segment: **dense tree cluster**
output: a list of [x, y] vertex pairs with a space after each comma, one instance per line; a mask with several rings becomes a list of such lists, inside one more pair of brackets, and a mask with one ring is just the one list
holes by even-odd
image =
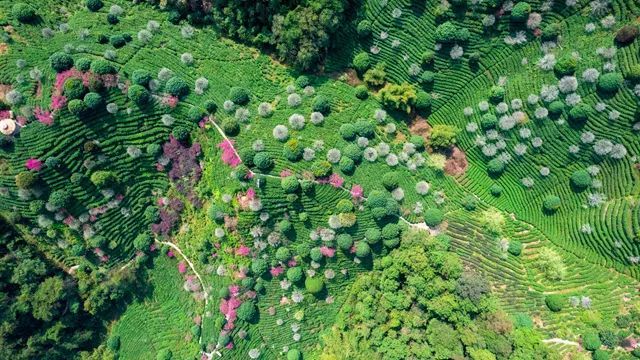
[[477, 274], [465, 272], [458, 256], [449, 251], [449, 238], [443, 234], [433, 238], [423, 231], [408, 231], [404, 236], [400, 247], [385, 257], [375, 261], [373, 271], [360, 276], [355, 282], [340, 315], [336, 326], [325, 336], [323, 353], [334, 359], [362, 358], [379, 359], [405, 359], [409, 358], [434, 359], [470, 358], [475, 359], [515, 358], [522, 359], [549, 359], [549, 352], [541, 342], [542, 336], [532, 328], [530, 321], [514, 323], [507, 314], [500, 310], [489, 291], [489, 284]]

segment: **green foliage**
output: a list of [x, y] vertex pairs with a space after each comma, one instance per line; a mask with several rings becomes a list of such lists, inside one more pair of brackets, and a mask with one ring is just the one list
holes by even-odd
[[583, 124], [587, 121], [589, 116], [594, 112], [591, 106], [583, 102], [578, 104], [569, 111], [569, 120], [573, 123], [578, 125]]
[[355, 139], [355, 138], [357, 134], [357, 130], [356, 128], [353, 124], [347, 123], [340, 125], [339, 132], [343, 139], [347, 140], [348, 141]]
[[83, 102], [87, 105], [88, 108], [92, 110], [96, 110], [103, 104], [102, 97], [100, 94], [94, 92], [90, 92], [86, 94], [85, 94]]
[[371, 253], [371, 249], [368, 243], [360, 241], [356, 244], [355, 249], [355, 255], [360, 258], [363, 258], [368, 257]]
[[613, 73], [608, 73], [601, 75], [598, 79], [597, 85], [599, 90], [611, 94], [617, 92], [623, 84], [623, 78], [621, 74], [616, 72], [611, 72]]
[[505, 95], [505, 90], [503, 87], [499, 86], [492, 86], [490, 90], [490, 94], [489, 98], [493, 103], [497, 103], [503, 100]]
[[169, 79], [166, 84], [165, 87], [166, 92], [174, 96], [181, 97], [185, 96], [189, 94], [189, 86], [186, 81], [179, 77], [176, 76]]
[[456, 138], [459, 133], [459, 129], [457, 127], [450, 125], [437, 124], [433, 127], [429, 137], [429, 144], [433, 149], [438, 150], [444, 150], [449, 148], [456, 144]]
[[417, 97], [415, 88], [411, 85], [407, 83], [403, 83], [399, 85], [389, 83], [382, 88], [379, 93], [379, 99], [384, 106], [389, 108], [409, 113], [411, 111], [411, 107], [415, 104]]
[[559, 294], [550, 294], [552, 295], [547, 295], [545, 298], [545, 304], [547, 305], [548, 309], [554, 312], [558, 312], [562, 310], [564, 307], [566, 302], [566, 298], [563, 296]]
[[522, 1], [523, 2], [519, 2], [514, 5], [511, 11], [511, 20], [515, 22], [525, 22], [531, 12], [531, 6], [529, 3]]
[[83, 101], [78, 99], [75, 99], [68, 102], [67, 107], [68, 109], [71, 114], [79, 117], [86, 113], [86, 111], [89, 109]]
[[85, 90], [82, 80], [78, 78], [70, 78], [65, 81], [63, 87], [64, 95], [69, 99], [81, 99], [85, 92]]
[[355, 162], [355, 163], [359, 163], [362, 159], [363, 154], [361, 148], [359, 147], [355, 144], [348, 144], [343, 150], [343, 156], [345, 156], [349, 158]]
[[189, 138], [190, 130], [183, 126], [177, 126], [172, 130], [172, 134], [177, 140], [181, 142], [185, 142]]
[[290, 349], [287, 353], [287, 360], [300, 360], [302, 359], [302, 355], [300, 351], [296, 349]]
[[[497, 158], [494, 158], [488, 162], [487, 167], [489, 174], [495, 175], [499, 175], [503, 173], [505, 169], [506, 165], [503, 161]], [[498, 192], [496, 187], [496, 192], [500, 193], [501, 191]]]
[[92, 72], [93, 72], [99, 75], [113, 74], [117, 73], [117, 71], [113, 65], [109, 62], [108, 61], [99, 59], [100, 60], [96, 60], [92, 61], [90, 68]]
[[592, 181], [591, 175], [585, 170], [581, 169], [582, 170], [577, 170], [573, 172], [570, 178], [571, 184], [574, 187], [579, 190], [585, 189], [591, 185]]
[[38, 178], [36, 174], [32, 172], [26, 171], [22, 171], [15, 176], [15, 182], [16, 186], [20, 189], [28, 189], [32, 187], [36, 182]]
[[151, 74], [148, 70], [144, 69], [137, 69], [135, 70], [134, 70], [131, 76], [131, 80], [133, 84], [148, 87], [149, 83], [153, 78]]
[[633, 64], [628, 67], [628, 69], [625, 73], [625, 79], [626, 79], [634, 83], [636, 83], [640, 82], [640, 64]]
[[281, 186], [285, 193], [293, 193], [297, 192], [300, 188], [300, 184], [298, 180], [295, 176], [287, 176], [281, 180]]
[[237, 120], [233, 118], [228, 118], [223, 120], [221, 127], [226, 135], [231, 136], [235, 136], [239, 134], [240, 130], [240, 126]]
[[424, 91], [418, 91], [417, 95], [416, 93], [415, 106], [416, 110], [421, 111], [425, 111], [431, 108], [431, 106], [432, 100], [431, 95]]
[[15, 3], [11, 9], [11, 13], [14, 18], [23, 23], [31, 23], [37, 19], [37, 15], [34, 9], [30, 6], [24, 3]]
[[125, 39], [123, 35], [117, 34], [116, 35], [112, 35], [109, 39], [109, 43], [115, 48], [120, 48], [126, 45], [127, 41]]
[[390, 191], [395, 189], [399, 186], [400, 176], [397, 172], [388, 172], [383, 175], [382, 179], [382, 183], [385, 188]]
[[556, 195], [547, 195], [544, 199], [543, 204], [543, 209], [549, 212], [554, 212], [558, 210], [561, 205], [561, 199]]
[[481, 126], [483, 130], [493, 129], [497, 126], [498, 122], [498, 121], [497, 117], [493, 114], [489, 113], [487, 113], [482, 116], [481, 122]]
[[376, 88], [384, 85], [386, 81], [386, 76], [385, 67], [384, 63], [378, 63], [375, 67], [368, 70], [366, 72], [364, 75], [364, 80], [367, 85], [371, 87]]
[[434, 227], [440, 224], [444, 219], [444, 214], [440, 209], [436, 208], [429, 208], [424, 211], [424, 219], [426, 224], [431, 227]]
[[299, 160], [303, 157], [304, 148], [301, 142], [297, 139], [289, 139], [283, 146], [283, 156], [288, 160], [294, 162]]
[[318, 294], [324, 290], [324, 282], [322, 278], [318, 277], [307, 277], [305, 280], [305, 288], [310, 294], [314, 295]]
[[576, 70], [577, 64], [577, 60], [570, 54], [564, 56], [557, 60], [556, 64], [554, 66], [554, 72], [559, 76], [566, 76], [574, 74]]
[[249, 102], [250, 98], [250, 94], [248, 90], [244, 88], [240, 87], [232, 87], [230, 90], [229, 94], [229, 98], [234, 104], [241, 105], [245, 105]]
[[355, 94], [356, 98], [361, 99], [359, 100], [364, 100], [368, 98], [369, 94], [367, 87], [364, 85], [357, 85], [356, 88]]
[[369, 54], [365, 52], [360, 52], [354, 57], [353, 62], [353, 66], [356, 71], [361, 74], [365, 73], [371, 66], [371, 62]]
[[351, 247], [352, 247], [354, 242], [352, 237], [348, 234], [344, 233], [345, 234], [339, 234], [336, 238], [336, 242], [339, 248], [345, 252], [349, 251]]
[[602, 346], [602, 343], [597, 333], [593, 331], [590, 331], [582, 335], [582, 342], [585, 349], [590, 351], [594, 351], [598, 349]]
[[378, 228], [373, 227], [369, 228], [365, 231], [365, 239], [368, 243], [373, 244], [375, 244], [379, 242], [382, 236], [381, 232]]
[[149, 250], [149, 248], [153, 242], [153, 240], [149, 234], [145, 233], [141, 233], [135, 238], [133, 243], [135, 248], [138, 250], [143, 251]]
[[268, 266], [266, 260], [262, 259], [255, 259], [252, 261], [251, 268], [252, 272], [257, 276], [260, 276], [267, 272]]
[[105, 186], [110, 186], [116, 182], [117, 178], [115, 173], [111, 171], [98, 170], [92, 173], [90, 179], [93, 184], [97, 187], [101, 188]]
[[104, 5], [105, 4], [101, 1], [103, 0], [86, 0], [86, 6], [90, 11], [95, 12], [99, 11]]
[[358, 35], [362, 38], [366, 38], [370, 36], [372, 31], [372, 26], [370, 21], [366, 20], [363, 20], [358, 23], [357, 27], [357, 31]]
[[507, 251], [511, 254], [515, 256], [520, 256], [523, 247], [521, 242], [516, 240], [511, 240], [507, 249]]
[[313, 111], [319, 112], [325, 115], [329, 114], [329, 113], [331, 109], [330, 105], [329, 100], [326, 96], [322, 95], [318, 95], [314, 100], [312, 106]]
[[256, 167], [261, 170], [268, 170], [272, 167], [274, 163], [273, 160], [270, 155], [266, 152], [259, 152], [254, 156], [254, 160], [253, 161]]
[[150, 99], [150, 94], [148, 90], [144, 86], [140, 85], [133, 85], [129, 87], [127, 94], [129, 99], [139, 106], [142, 106], [148, 103]]
[[52, 69], [59, 73], [68, 70], [72, 68], [74, 64], [73, 58], [69, 55], [65, 53], [61, 52], [57, 52], [52, 54], [49, 59]]
[[437, 42], [444, 43], [464, 42], [468, 41], [470, 37], [470, 33], [468, 29], [458, 27], [451, 22], [448, 21], [441, 24], [437, 27], [435, 32], [434, 37]]
[[301, 267], [292, 267], [288, 269], [287, 270], [286, 275], [288, 280], [292, 282], [293, 283], [297, 283], [302, 280], [303, 276], [304, 276], [304, 272]]

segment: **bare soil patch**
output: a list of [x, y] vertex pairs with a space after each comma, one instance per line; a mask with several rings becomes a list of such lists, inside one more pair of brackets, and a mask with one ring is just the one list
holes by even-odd
[[4, 84], [0, 84], [0, 100], [4, 101], [5, 99], [6, 94], [11, 91], [11, 85]]
[[412, 134], [421, 136], [426, 141], [427, 141], [432, 128], [425, 118], [419, 117], [421, 116], [416, 116], [413, 120], [409, 126], [409, 129]]
[[466, 158], [466, 154], [460, 149], [456, 146], [454, 146], [447, 157], [447, 159], [444, 170], [446, 174], [450, 175], [455, 176], [461, 175], [465, 173], [468, 166], [468, 162]]

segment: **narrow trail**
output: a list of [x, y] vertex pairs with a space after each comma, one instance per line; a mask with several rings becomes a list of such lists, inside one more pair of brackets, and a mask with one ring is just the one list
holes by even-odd
[[[233, 144], [232, 140], [229, 139], [224, 132], [214, 120], [210, 116], [209, 121], [214, 127], [217, 131], [225, 140], [229, 142], [231, 148], [238, 159], [242, 162], [242, 159], [239, 154], [236, 150]], [[428, 231], [432, 233], [437, 230], [432, 229], [427, 226], [425, 222], [417, 223], [412, 223], [402, 216], [398, 216], [398, 218], [409, 226], [415, 229]], [[280, 180], [281, 177], [273, 175], [268, 174], [258, 173], [252, 171], [253, 174], [259, 176], [263, 177], [276, 179]], [[351, 190], [346, 188], [342, 186], [337, 187], [338, 188], [350, 194], [351, 194]], [[313, 180], [314, 183], [320, 185], [327, 185], [315, 180]], [[367, 198], [363, 196], [362, 199], [366, 201]]]
[[566, 345], [575, 346], [579, 347], [581, 345], [577, 342], [571, 341], [559, 338], [552, 338], [550, 339], [545, 339], [541, 341], [544, 343], [548, 343], [561, 344]]
[[[154, 239], [157, 243], [168, 246], [175, 250], [181, 256], [182, 256], [198, 279], [200, 283], [202, 288], [205, 305], [203, 311], [202, 316], [203, 320], [208, 304], [208, 294], [205, 287], [205, 284], [201, 276], [191, 261], [182, 251], [177, 245], [171, 242], [165, 241], [161, 241], [157, 239]], [[202, 332], [201, 330], [198, 340], [198, 344], [202, 344]]]

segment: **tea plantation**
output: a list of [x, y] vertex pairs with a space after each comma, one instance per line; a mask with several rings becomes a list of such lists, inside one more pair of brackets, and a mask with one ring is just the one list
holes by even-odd
[[630, 0], [581, 0], [513, 1], [491, 0], [409, 1], [392, 0], [220, 1], [152, 0], [42, 0], [37, 3], [0, 1], [0, 322], [0, 359], [290, 359], [640, 359], [640, 46], [640, 5]]

